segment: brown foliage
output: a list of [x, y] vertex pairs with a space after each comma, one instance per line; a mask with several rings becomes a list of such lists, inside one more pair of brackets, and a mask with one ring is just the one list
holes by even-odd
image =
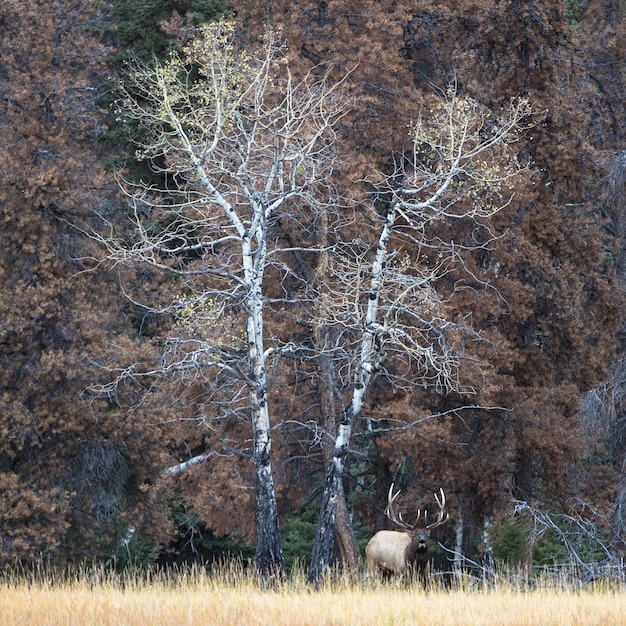
[[[455, 320], [469, 316], [486, 341], [468, 343], [462, 374], [476, 394], [441, 396], [428, 390], [397, 391], [380, 378], [373, 387], [366, 413], [377, 424], [394, 427], [376, 438], [378, 477], [387, 480], [405, 458], [415, 467], [415, 500], [443, 485], [452, 511], [459, 510], [478, 527], [485, 516], [507, 508], [512, 497], [554, 499], [575, 492], [582, 470], [569, 472], [580, 453], [578, 424], [574, 414], [579, 394], [602, 381], [621, 350], [617, 337], [623, 301], [617, 270], [623, 267], [623, 221], [620, 204], [603, 193], [602, 182], [625, 138], [623, 56], [626, 44], [623, 11], [616, 3], [588, 3], [573, 17], [559, 0], [514, 3], [370, 1], [237, 2], [237, 3], [234, 11], [250, 37], [258, 37], [265, 22], [282, 28], [295, 74], [332, 67], [338, 78], [348, 70], [353, 109], [340, 128], [343, 159], [337, 168], [335, 182], [345, 194], [365, 191], [360, 181], [375, 168], [391, 172], [391, 155], [404, 147], [407, 126], [433, 91], [456, 81], [460, 91], [496, 111], [517, 95], [527, 95], [541, 117], [518, 156], [533, 163], [532, 184], [518, 187], [511, 205], [496, 217], [497, 243], [464, 259], [470, 273], [449, 275], [441, 293], [450, 293], [462, 277], [464, 287], [449, 306]], [[224, 448], [249, 451], [249, 429], [235, 416], [217, 421], [210, 402], [224, 400], [199, 383], [182, 390], [162, 381], [154, 381], [149, 401], [142, 403], [130, 384], [109, 402], [81, 400], [84, 388], [105, 378], [95, 362], [115, 367], [134, 362], [149, 364], [168, 320], [128, 305], [116, 287], [118, 275], [96, 271], [82, 259], [98, 253], [68, 222], [88, 224], [94, 208], [117, 220], [124, 216], [110, 194], [116, 184], [100, 167], [102, 120], [91, 97], [103, 74], [104, 47], [88, 33], [94, 24], [93, 3], [75, 2], [69, 12], [60, 0], [3, 3], [0, 126], [1, 328], [0, 343], [0, 480], [3, 486], [0, 559], [68, 553], [67, 536], [77, 530], [83, 537], [72, 546], [93, 555], [92, 537], [104, 527], [107, 507], [127, 515], [141, 501], [143, 523], [158, 543], [173, 530], [166, 509], [169, 492], [179, 489], [213, 531], [253, 539], [253, 472], [247, 459]], [[321, 424], [314, 367], [291, 363], [272, 370], [271, 413], [284, 424], [274, 430], [278, 491], [285, 510], [319, 487]], [[121, 274], [128, 293], [148, 292], [157, 299], [168, 286], [147, 273]], [[217, 453], [185, 475], [162, 480], [156, 470], [207, 452]], [[291, 316], [279, 310], [268, 318], [268, 328], [282, 336], [312, 332], [304, 324], [291, 331]], [[602, 482], [602, 499], [611, 498], [605, 470], [594, 468], [580, 480], [585, 496], [594, 497], [594, 482]], [[286, 224], [283, 234], [295, 243], [308, 235]], [[358, 511], [373, 525], [372, 505], [363, 498]], [[371, 452], [366, 436], [354, 440], [359, 452]], [[465, 404], [497, 408], [447, 412]], [[446, 416], [402, 427], [441, 410]]]
[[[461, 91], [496, 110], [517, 95], [526, 94], [543, 117], [518, 156], [533, 160], [533, 187], [519, 189], [510, 207], [494, 220], [503, 237], [488, 251], [482, 251], [465, 261], [476, 279], [451, 303], [461, 317], [471, 311], [473, 323], [491, 343], [472, 347], [483, 366], [467, 361], [465, 379], [478, 392], [472, 398], [439, 398], [418, 392], [412, 400], [396, 398], [383, 384], [372, 399], [372, 415], [413, 422], [417, 417], [458, 404], [483, 404], [508, 410], [460, 414], [456, 427], [426, 422], [409, 431], [391, 432], [378, 440], [378, 450], [392, 465], [407, 456], [419, 467], [423, 484], [440, 485], [443, 473], [460, 491], [477, 519], [493, 508], [506, 507], [511, 497], [538, 495], [552, 499], [560, 489], [566, 490], [567, 468], [577, 450], [578, 426], [573, 416], [579, 393], [600, 381], [617, 357], [616, 331], [621, 321], [621, 290], [615, 276], [615, 259], [621, 244], [612, 235], [611, 216], [606, 216], [597, 186], [606, 170], [606, 152], [618, 148], [623, 131], [622, 82], [616, 63], [624, 31], [618, 13], [589, 8], [576, 28], [569, 27], [562, 3], [549, 0], [529, 3], [514, 2], [501, 4], [451, 3], [366, 2], [357, 4], [344, 2], [238, 3], [236, 11], [252, 32], [265, 21], [281, 26], [292, 53], [292, 64], [301, 71], [319, 64], [353, 69], [349, 81], [356, 105], [344, 132], [344, 149], [349, 156], [339, 174], [353, 189], [368, 164], [384, 164], [394, 150], [402, 149], [405, 124], [420, 112], [420, 105], [432, 90], [455, 80]], [[458, 459], [464, 449], [463, 471], [446, 459]]]
[[[114, 278], [93, 267], [87, 259], [96, 252], [73, 224], [88, 224], [95, 210], [107, 208], [107, 191], [114, 188], [97, 160], [102, 151], [97, 139], [102, 123], [93, 96], [103, 76], [104, 49], [90, 34], [94, 16], [91, 2], [74, 3], [68, 12], [65, 2], [2, 3], [2, 102], [0, 112], [1, 225], [0, 274], [2, 280], [0, 354], [0, 467], [4, 496], [0, 559], [64, 559], [96, 553], [92, 532], [102, 523], [121, 512], [126, 496], [127, 467], [134, 443], [127, 445], [126, 437], [139, 426], [117, 421], [121, 413], [108, 403], [88, 404], [82, 393], [103, 374], [95, 362], [111, 359], [115, 336], [126, 331], [117, 311], [124, 309]], [[76, 536], [71, 547], [67, 542], [70, 530]]]

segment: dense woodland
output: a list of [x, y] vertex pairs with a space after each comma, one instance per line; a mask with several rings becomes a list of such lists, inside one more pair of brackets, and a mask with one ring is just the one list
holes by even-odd
[[[419, 306], [433, 319], [421, 337], [432, 344], [430, 362], [381, 351], [359, 412], [350, 417], [351, 437], [342, 452], [334, 533], [337, 562], [358, 567], [358, 542], [384, 526], [387, 492], [392, 481], [403, 490], [401, 508], [409, 513], [433, 504], [432, 493], [444, 487], [451, 522], [437, 530], [436, 540], [467, 558], [543, 563], [568, 556], [558, 540], [573, 524], [584, 560], [620, 558], [626, 549], [626, 500], [623, 341], [626, 153], [625, 86], [626, 16], [621, 2], [575, 0], [414, 2], [145, 0], [1, 1], [0, 83], [1, 355], [0, 382], [0, 562], [44, 562], [59, 566], [78, 561], [165, 563], [234, 554], [252, 557], [258, 533], [258, 460], [250, 399], [228, 377], [169, 365], [175, 347], [193, 341], [230, 355], [221, 372], [247, 368], [240, 326], [245, 302], [217, 311], [209, 298], [182, 301], [196, 288], [179, 269], [196, 271], [205, 261], [196, 230], [179, 228], [167, 259], [155, 265], [111, 254], [113, 236], [133, 242], [128, 226], [142, 209], [130, 203], [129, 184], [188, 193], [162, 154], [136, 151], [154, 129], [143, 120], [118, 112], [134, 66], [149, 65], [194, 41], [200, 25], [226, 16], [234, 20], [238, 49], [256, 51], [268, 26], [281, 35], [294, 81], [311, 75], [340, 86], [345, 109], [333, 125], [334, 151], [323, 193], [292, 203], [267, 231], [271, 243], [289, 252], [268, 270], [262, 285], [267, 342], [282, 357], [267, 360], [265, 394], [271, 427], [271, 464], [285, 558], [309, 559], [313, 549], [335, 443], [360, 379], [349, 352], [359, 346], [366, 327], [321, 315], [326, 275], [339, 276], [340, 262], [312, 250], [341, 250], [345, 264], [370, 263], [399, 171], [411, 148], [408, 130], [419, 120], [432, 121], [449, 93], [473, 103], [495, 120], [519, 97], [532, 107], [508, 152], [520, 168], [488, 220], [427, 220], [417, 244], [404, 233], [391, 241], [394, 272], [428, 277], [429, 299]], [[465, 195], [460, 182], [454, 206], [488, 206], [495, 190]], [[436, 356], [444, 341], [455, 371], [443, 380]], [[165, 233], [172, 223], [151, 214], [147, 234]]]

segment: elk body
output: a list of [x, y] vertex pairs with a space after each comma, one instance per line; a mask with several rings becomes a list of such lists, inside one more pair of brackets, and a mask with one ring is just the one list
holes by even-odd
[[396, 514], [393, 508], [393, 504], [400, 492], [393, 494], [393, 483], [388, 493], [388, 503], [384, 513], [397, 526], [403, 531], [384, 530], [377, 532], [368, 543], [366, 549], [366, 555], [368, 574], [375, 574], [379, 572], [386, 574], [396, 573], [402, 575], [417, 576], [425, 586], [428, 582], [429, 572], [428, 538], [431, 530], [443, 524], [449, 519], [449, 515], [445, 512], [445, 494], [441, 488], [439, 495], [434, 494], [438, 507], [437, 519], [428, 525], [426, 511], [418, 511], [417, 519], [413, 525], [407, 524], [402, 518], [401, 514]]

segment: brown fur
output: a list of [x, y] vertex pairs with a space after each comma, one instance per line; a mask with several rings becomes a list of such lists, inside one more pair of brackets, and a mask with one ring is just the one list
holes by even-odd
[[426, 528], [420, 528], [412, 532], [384, 530], [375, 534], [369, 542], [366, 548], [366, 557], [368, 573], [373, 576], [378, 573], [416, 576], [426, 585], [429, 573], [429, 560], [427, 540], [429, 532]]

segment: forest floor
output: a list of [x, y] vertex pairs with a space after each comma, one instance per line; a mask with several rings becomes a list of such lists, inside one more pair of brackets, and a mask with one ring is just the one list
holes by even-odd
[[51, 577], [34, 579], [10, 577], [0, 580], [0, 625], [28, 624], [33, 626], [88, 625], [142, 626], [181, 625], [267, 625], [276, 626], [343, 625], [358, 626], [387, 624], [402, 625], [559, 626], [579, 625], [584, 626], [624, 624], [626, 613], [626, 590], [623, 585], [595, 585], [576, 590], [555, 584], [538, 586], [533, 589], [516, 588], [510, 584], [460, 589], [435, 588], [428, 591], [405, 583], [335, 582], [313, 589], [305, 584], [304, 578], [290, 581], [270, 590], [261, 588], [257, 582], [245, 577], [180, 572], [175, 576], [135, 576], [122, 579], [96, 573], [59, 581]]

